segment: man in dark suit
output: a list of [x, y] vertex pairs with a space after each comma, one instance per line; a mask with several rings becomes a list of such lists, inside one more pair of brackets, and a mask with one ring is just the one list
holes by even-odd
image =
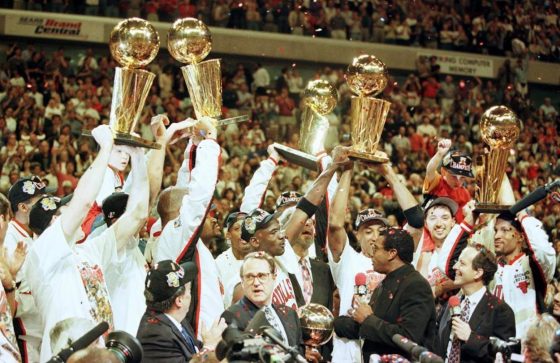
[[489, 349], [489, 337], [497, 337], [503, 340], [507, 340], [516, 335], [515, 317], [511, 307], [488, 292], [487, 285], [492, 280], [497, 269], [496, 256], [484, 248], [479, 251], [473, 247], [465, 247], [454, 266], [455, 274], [454, 284], [461, 288], [460, 296], [462, 300], [460, 306], [461, 316], [451, 316], [451, 307], [447, 306], [442, 311], [438, 320], [437, 335], [434, 340], [433, 351], [450, 362], [493, 362], [495, 358], [490, 356]]
[[[238, 302], [230, 306], [222, 315], [228, 324], [236, 326], [240, 329], [258, 333], [261, 327], [266, 326], [274, 328], [286, 345], [299, 348], [303, 354], [303, 347], [302, 332], [299, 318], [295, 310], [282, 305], [272, 304], [272, 293], [274, 289], [276, 274], [276, 264], [274, 258], [267, 253], [261, 251], [248, 254], [245, 258], [240, 271], [241, 277], [241, 286], [245, 295]], [[306, 352], [306, 358], [310, 359]]]
[[341, 316], [335, 319], [335, 331], [339, 337], [354, 339], [364, 339], [364, 344], [362, 350], [365, 361], [369, 361], [370, 354], [396, 354], [407, 355], [391, 341], [394, 334], [400, 334], [421, 345], [425, 345], [433, 340], [435, 324], [435, 308], [433, 296], [428, 281], [411, 265], [414, 247], [413, 239], [409, 233], [401, 229], [389, 228], [383, 232], [372, 244], [372, 260], [375, 271], [386, 275], [385, 279], [374, 291], [369, 304], [362, 302], [357, 302], [353, 310], [348, 312], [350, 316]]
[[200, 351], [213, 351], [221, 339], [221, 335], [226, 326], [225, 322], [221, 319], [213, 324], [210, 329], [202, 333], [203, 343], [197, 340], [191, 327], [186, 318], [191, 301], [191, 284], [197, 274], [197, 266], [190, 261], [181, 266], [170, 260], [165, 260], [156, 264], [154, 268], [148, 272], [146, 279], [145, 292], [147, 309], [141, 321], [137, 336], [143, 348], [144, 353], [142, 362], [165, 362], [170, 363], [188, 362]]

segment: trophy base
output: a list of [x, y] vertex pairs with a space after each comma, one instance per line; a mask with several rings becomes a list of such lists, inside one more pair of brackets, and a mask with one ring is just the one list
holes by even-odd
[[[155, 142], [143, 139], [139, 137], [124, 133], [114, 132], [114, 140], [116, 145], [124, 145], [136, 147], [141, 147], [151, 149], [161, 149], [161, 145]], [[81, 132], [83, 136], [92, 137], [91, 131], [85, 131]]]
[[357, 151], [353, 150], [349, 150], [349, 158], [352, 160], [360, 161], [360, 162], [372, 164], [381, 164], [389, 162], [389, 159], [385, 153], [381, 151], [377, 150], [374, 154], [370, 153]]
[[280, 144], [274, 142], [273, 146], [278, 153], [286, 160], [291, 163], [298, 165], [310, 170], [316, 171], [320, 171], [318, 162], [318, 158], [315, 156], [287, 146]]
[[491, 203], [477, 203], [475, 207], [474, 212], [479, 213], [495, 214], [499, 214], [503, 212], [508, 211], [511, 206], [506, 205], [502, 205]]

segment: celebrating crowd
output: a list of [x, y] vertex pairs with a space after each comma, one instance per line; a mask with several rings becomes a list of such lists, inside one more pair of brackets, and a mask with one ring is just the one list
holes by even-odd
[[12, 0], [2, 2], [3, 7], [41, 11], [61, 12], [114, 17], [142, 17], [150, 21], [171, 22], [178, 18], [191, 17], [197, 18], [212, 26], [300, 35], [324, 37], [402, 45], [409, 45], [496, 55], [509, 55], [526, 49], [532, 58], [548, 62], [558, 62], [560, 58], [559, 7], [557, 2], [505, 1], [344, 1], [324, 0], [318, 1], [240, 0], [153, 0], [113, 1], [103, 0], [71, 1], [51, 0], [45, 1]]
[[[101, 320], [138, 338], [144, 350], [144, 361], [212, 361], [232, 350], [219, 345], [225, 328], [260, 333], [264, 324], [276, 330], [279, 341], [296, 348], [309, 361], [355, 362], [373, 355], [384, 361], [411, 354], [392, 341], [397, 333], [452, 361], [494, 361], [495, 347], [492, 336], [506, 343], [510, 337], [522, 339], [525, 361], [553, 361], [548, 351], [560, 318], [560, 293], [556, 293], [557, 260], [560, 238], [560, 206], [549, 198], [517, 214], [480, 215], [473, 209], [475, 161], [484, 148], [479, 126], [481, 114], [492, 105], [503, 104], [514, 110], [523, 121], [523, 129], [508, 162], [508, 169], [498, 201], [508, 206], [538, 187], [555, 180], [560, 171], [559, 156], [558, 113], [550, 98], [536, 106], [527, 85], [527, 57], [504, 62], [497, 80], [466, 79], [440, 74], [436, 58], [417, 59], [417, 71], [400, 82], [392, 78], [381, 96], [392, 103], [379, 148], [388, 154], [391, 162], [377, 166], [350, 161], [348, 154], [352, 141], [349, 112], [351, 94], [340, 69], [322, 68], [311, 77], [328, 81], [338, 89], [339, 101], [329, 120], [329, 132], [316, 171], [305, 170], [282, 159], [271, 144], [275, 141], [297, 148], [305, 82], [295, 67], [286, 67], [275, 80], [263, 64], [227, 66], [223, 81], [223, 103], [225, 116], [250, 115], [251, 121], [217, 129], [213, 119], [203, 118], [192, 128], [193, 109], [177, 66], [164, 60], [149, 67], [156, 75], [137, 133], [162, 145], [158, 151], [116, 144], [108, 125], [115, 61], [89, 50], [76, 59], [68, 58], [61, 47], [51, 54], [31, 46], [12, 45], [1, 73], [0, 160], [2, 166], [0, 180], [0, 235], [3, 245], [0, 256], [2, 340], [0, 351], [3, 361], [46, 361]], [[334, 339], [316, 351], [305, 346], [297, 311], [311, 303], [321, 304], [334, 313]], [[86, 350], [84, 361], [94, 361], [99, 347]]]

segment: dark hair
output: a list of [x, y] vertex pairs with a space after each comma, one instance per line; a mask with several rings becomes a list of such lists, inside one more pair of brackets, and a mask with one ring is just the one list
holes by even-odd
[[8, 199], [3, 195], [5, 194], [0, 193], [0, 215], [10, 217], [11, 213], [10, 212], [10, 203]]
[[406, 231], [402, 229], [394, 228], [388, 228], [387, 230], [383, 231], [381, 235], [385, 236], [384, 249], [388, 251], [392, 249], [396, 249], [398, 257], [404, 262], [411, 263], [413, 259], [414, 247], [414, 242], [411, 235]]
[[483, 283], [486, 286], [492, 281], [496, 272], [498, 268], [495, 254], [479, 244], [473, 247], [478, 251], [477, 255], [473, 258], [472, 262], [472, 266], [473, 270], [483, 269], [483, 273], [482, 277]]
[[144, 293], [146, 300], [146, 305], [148, 309], [153, 310], [157, 312], [162, 312], [164, 313], [170, 310], [174, 303], [176, 298], [184, 294], [186, 289], [185, 284], [184, 286], [180, 286], [177, 290], [172, 296], [165, 300], [158, 302], [154, 301], [154, 297], [152, 293], [147, 289], [145, 289]]

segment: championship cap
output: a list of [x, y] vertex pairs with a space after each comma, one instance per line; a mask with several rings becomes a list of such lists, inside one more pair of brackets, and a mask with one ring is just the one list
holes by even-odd
[[429, 200], [424, 208], [424, 214], [426, 214], [430, 208], [437, 206], [443, 206], [448, 207], [453, 217], [456, 215], [458, 209], [458, 205], [453, 199], [446, 197], [438, 197], [433, 199]]
[[443, 167], [452, 174], [456, 175], [461, 176], [472, 178], [474, 177], [472, 170], [472, 160], [471, 156], [463, 152], [455, 150], [447, 153], [443, 159], [442, 164]]
[[10, 188], [8, 192], [8, 199], [11, 205], [12, 211], [16, 213], [18, 204], [26, 201], [36, 196], [44, 193], [45, 185], [43, 181], [37, 176], [33, 176], [30, 178], [23, 178], [16, 181]]
[[266, 227], [270, 221], [276, 217], [276, 214], [271, 214], [259, 208], [253, 210], [249, 215], [245, 217], [242, 224], [241, 233], [241, 237], [243, 240], [248, 242], [250, 239], [259, 230]]
[[183, 286], [189, 282], [193, 281], [197, 275], [197, 268], [195, 263], [189, 262], [180, 265], [170, 260], [164, 260], [157, 263], [147, 274], [145, 282], [145, 288], [153, 296], [153, 302], [160, 302], [170, 298]]
[[384, 213], [372, 208], [368, 208], [359, 212], [356, 219], [355, 224], [355, 228], [358, 229], [363, 225], [375, 222], [380, 222], [386, 226], [389, 226], [389, 222], [385, 217]]
[[297, 204], [302, 197], [303, 196], [301, 193], [294, 191], [289, 191], [287, 192], [283, 192], [278, 198], [276, 202], [276, 207], [277, 209], [284, 206], [289, 205], [293, 205]]

